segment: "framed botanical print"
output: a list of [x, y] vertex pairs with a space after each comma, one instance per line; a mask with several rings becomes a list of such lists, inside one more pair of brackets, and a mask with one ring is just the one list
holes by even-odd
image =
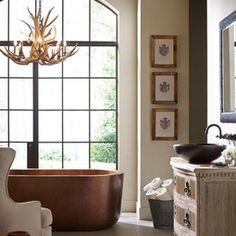
[[151, 38], [151, 65], [152, 67], [167, 68], [175, 68], [177, 65], [177, 36], [173, 35], [152, 35]]
[[152, 109], [152, 140], [177, 140], [177, 134], [178, 126], [177, 122], [178, 118], [178, 110], [175, 108], [156, 108]]
[[151, 81], [152, 79], [152, 87], [151, 85], [152, 91], [151, 90], [152, 98], [152, 103], [155, 104], [177, 104], [178, 100], [178, 83], [177, 78], [178, 80], [178, 74], [175, 72], [154, 72], [153, 71]]

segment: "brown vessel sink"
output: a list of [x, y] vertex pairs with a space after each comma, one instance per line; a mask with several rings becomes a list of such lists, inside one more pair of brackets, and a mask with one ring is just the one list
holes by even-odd
[[212, 144], [174, 144], [173, 147], [176, 153], [179, 156], [191, 163], [198, 164], [209, 163], [221, 156], [221, 152], [226, 148], [226, 145]]

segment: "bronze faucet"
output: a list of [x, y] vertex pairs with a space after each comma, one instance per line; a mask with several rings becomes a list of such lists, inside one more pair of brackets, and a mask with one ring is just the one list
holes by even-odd
[[216, 136], [217, 138], [224, 139], [231, 141], [236, 141], [236, 134], [231, 134], [225, 133], [227, 134], [222, 134], [222, 131], [220, 126], [216, 124], [212, 124], [210, 125], [206, 128], [204, 133], [207, 134], [208, 134], [208, 132], [210, 128], [215, 126], [216, 127], [219, 129], [219, 135]]
[[205, 129], [204, 133], [207, 134], [208, 134], [208, 132], [210, 128], [215, 126], [216, 127], [217, 127], [219, 131], [219, 135], [215, 136], [221, 139], [222, 137], [223, 139], [221, 127], [219, 125], [215, 124], [212, 124], [210, 125]]

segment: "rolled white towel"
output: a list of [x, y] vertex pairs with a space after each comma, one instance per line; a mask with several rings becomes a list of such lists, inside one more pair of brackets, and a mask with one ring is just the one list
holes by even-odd
[[151, 189], [155, 190], [161, 186], [162, 182], [163, 181], [159, 178], [157, 177], [155, 178], [149, 183], [143, 187], [143, 191], [146, 193], [149, 189]]
[[167, 189], [163, 187], [161, 187], [157, 189], [156, 192], [156, 199], [159, 200], [164, 201], [171, 200], [173, 199], [171, 195]]
[[162, 187], [166, 188], [172, 197], [173, 197], [174, 183], [173, 179], [167, 179], [163, 181], [161, 185], [161, 187]]
[[143, 187], [143, 191], [146, 193], [149, 189], [152, 189], [152, 183], [151, 182], [149, 183]]
[[157, 198], [156, 194], [156, 190], [150, 189], [145, 193], [145, 194], [148, 199], [156, 199]]
[[152, 186], [152, 189], [156, 190], [157, 189], [161, 186], [162, 182], [162, 180], [158, 177], [154, 178], [151, 182]]
[[149, 189], [146, 193], [146, 197], [149, 199], [160, 200], [162, 201], [171, 200], [173, 199], [171, 195], [166, 188], [161, 187], [155, 190], [151, 189]]

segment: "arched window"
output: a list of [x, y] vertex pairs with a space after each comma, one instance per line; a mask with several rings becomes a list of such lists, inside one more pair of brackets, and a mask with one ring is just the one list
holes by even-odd
[[[118, 116], [117, 112], [118, 90], [117, 72], [118, 66], [117, 60], [118, 54], [118, 17], [115, 11], [103, 3], [96, 0], [78, 0], [74, 1], [56, 0], [42, 0], [42, 15], [45, 16], [50, 8], [54, 7], [52, 14], [58, 15], [55, 25], [57, 30], [57, 39], [61, 41], [66, 40], [68, 48], [78, 44], [79, 50], [73, 57], [69, 58], [63, 63], [51, 66], [41, 66], [36, 63], [25, 66], [18, 65], [0, 54], [0, 145], [13, 147], [16, 151], [16, 158], [12, 168], [36, 167], [41, 168], [100, 168], [113, 169], [117, 168], [117, 144]], [[0, 5], [0, 46], [12, 47], [14, 40], [27, 40], [20, 32], [28, 33], [28, 29], [20, 20], [29, 21], [27, 7], [36, 11], [38, 1], [26, 0], [19, 1], [11, 0], [4, 0]]]

